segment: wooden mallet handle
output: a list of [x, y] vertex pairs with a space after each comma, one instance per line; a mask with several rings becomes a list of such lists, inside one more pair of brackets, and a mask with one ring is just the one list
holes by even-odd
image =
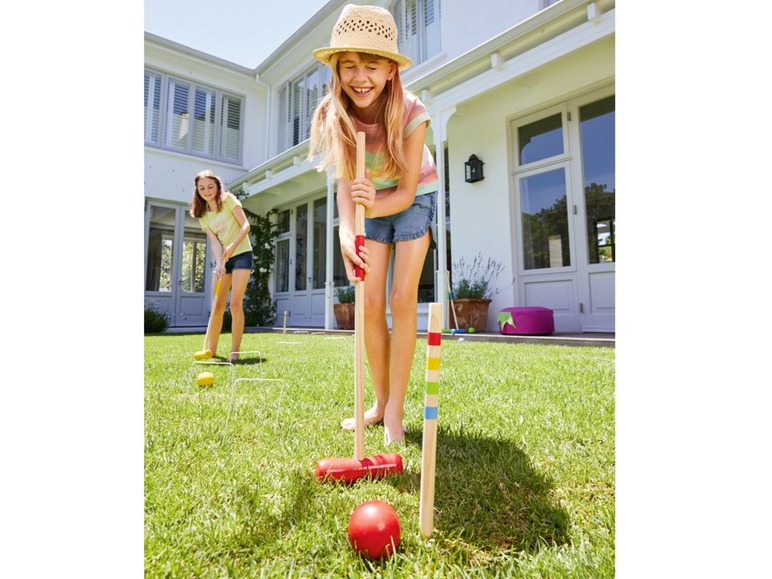
[[[354, 458], [360, 461], [365, 458], [364, 447], [364, 357], [365, 348], [364, 339], [364, 310], [365, 304], [364, 285], [365, 273], [363, 268], [357, 267], [355, 271], [359, 280], [355, 285], [355, 426], [355, 437]], [[363, 205], [355, 202], [355, 242], [357, 255], [360, 255], [360, 246], [364, 245], [365, 233], [365, 210]], [[360, 131], [356, 136], [356, 179], [365, 178], [365, 133]]]

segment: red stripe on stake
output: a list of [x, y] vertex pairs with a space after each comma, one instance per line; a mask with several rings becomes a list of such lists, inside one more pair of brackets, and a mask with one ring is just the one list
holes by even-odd
[[427, 332], [427, 345], [432, 346], [441, 346], [441, 333], [437, 332]]

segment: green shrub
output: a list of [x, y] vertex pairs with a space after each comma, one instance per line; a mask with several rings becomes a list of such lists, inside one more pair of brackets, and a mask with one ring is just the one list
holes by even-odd
[[163, 332], [167, 329], [169, 321], [166, 313], [162, 313], [150, 307], [146, 307], [144, 311], [144, 333], [147, 334], [159, 333]]
[[223, 333], [231, 332], [232, 328], [232, 316], [230, 310], [226, 310], [223, 314], [223, 321], [221, 331]]
[[338, 299], [339, 303], [354, 303], [355, 299], [355, 285], [350, 285], [348, 286], [342, 286], [335, 288], [335, 293]]

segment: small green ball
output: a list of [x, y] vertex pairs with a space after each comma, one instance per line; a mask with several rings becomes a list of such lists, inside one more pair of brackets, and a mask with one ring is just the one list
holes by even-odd
[[472, 334], [475, 333], [475, 329], [474, 327], [470, 327], [469, 329], [468, 327], [468, 333]]

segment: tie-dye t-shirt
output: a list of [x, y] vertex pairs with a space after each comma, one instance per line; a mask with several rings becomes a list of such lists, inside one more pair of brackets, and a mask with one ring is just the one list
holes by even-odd
[[[369, 169], [378, 163], [378, 151], [385, 147], [385, 132], [383, 126], [379, 124], [368, 125], [360, 122], [356, 117], [352, 117], [357, 131], [363, 131], [366, 136], [366, 165]], [[424, 104], [414, 95], [405, 90], [404, 96], [405, 100], [404, 133], [403, 137], [407, 138], [421, 123], [431, 124], [431, 119]], [[437, 191], [439, 181], [435, 162], [428, 148], [424, 143], [421, 168], [416, 195], [421, 195]], [[399, 179], [387, 179], [371, 178], [376, 190], [396, 190]]]

